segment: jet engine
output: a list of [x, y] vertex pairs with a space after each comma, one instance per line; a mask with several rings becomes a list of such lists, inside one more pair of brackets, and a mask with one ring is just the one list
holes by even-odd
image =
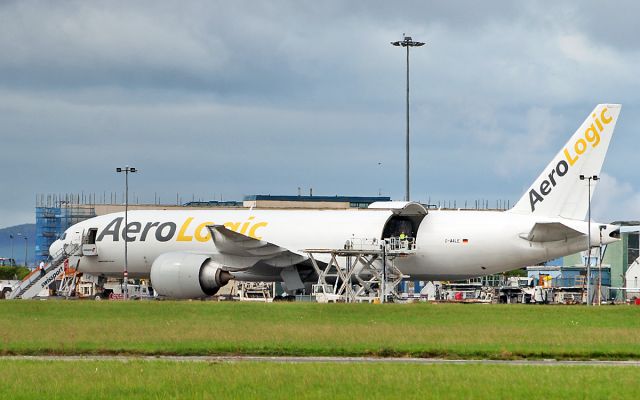
[[168, 297], [181, 299], [198, 298], [215, 295], [220, 288], [228, 283], [234, 276], [222, 269], [222, 265], [214, 261], [208, 255], [178, 252], [161, 254], [153, 263], [150, 272], [150, 277], [153, 288], [160, 295]]

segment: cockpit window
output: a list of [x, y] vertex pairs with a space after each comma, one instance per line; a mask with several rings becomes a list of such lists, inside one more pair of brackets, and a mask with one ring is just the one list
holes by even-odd
[[66, 232], [65, 231], [59, 239], [61, 240], [65, 240], [66, 236]]

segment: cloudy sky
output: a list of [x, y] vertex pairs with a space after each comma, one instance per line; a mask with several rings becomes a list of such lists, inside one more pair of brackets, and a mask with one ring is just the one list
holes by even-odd
[[141, 202], [175, 202], [177, 192], [182, 199], [239, 199], [248, 194], [296, 194], [299, 187], [318, 195], [387, 195], [400, 200], [404, 192], [404, 52], [389, 44], [406, 33], [428, 44], [412, 52], [412, 200], [465, 202], [477, 199], [516, 201], [598, 102], [623, 103], [623, 109], [594, 201], [594, 216], [602, 220], [640, 219], [639, 140], [635, 127], [640, 124], [640, 29], [637, 23], [640, 3], [628, 1], [608, 2], [405, 1], [401, 5], [383, 1], [134, 1], [4, 1], [0, 3], [0, 132], [2, 155], [0, 227], [33, 221], [36, 193], [96, 193], [96, 198], [122, 192], [123, 178], [113, 170], [128, 163], [142, 171], [131, 178], [131, 193]]

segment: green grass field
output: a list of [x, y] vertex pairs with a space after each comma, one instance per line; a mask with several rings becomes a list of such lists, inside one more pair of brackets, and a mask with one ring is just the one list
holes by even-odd
[[151, 399], [182, 398], [282, 399], [309, 398], [339, 399], [349, 398], [386, 399], [395, 398], [490, 399], [539, 398], [551, 399], [596, 398], [635, 399], [640, 391], [639, 368], [633, 367], [470, 365], [342, 364], [311, 363], [307, 364], [278, 364], [253, 362], [221, 363], [150, 361], [26, 361], [0, 360], [0, 399], [109, 399], [120, 398]]
[[110, 354], [217, 355], [227, 354], [266, 355], [408, 356], [421, 357], [476, 358], [640, 359], [640, 306], [605, 306], [601, 307], [567, 306], [426, 304], [403, 305], [283, 303], [278, 304], [222, 302], [138, 302], [50, 301], [0, 301], [0, 354]]

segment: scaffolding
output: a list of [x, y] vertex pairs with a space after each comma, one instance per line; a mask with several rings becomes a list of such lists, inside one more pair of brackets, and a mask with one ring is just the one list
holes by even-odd
[[52, 243], [63, 234], [66, 229], [75, 224], [85, 220], [96, 216], [94, 200], [89, 196], [70, 194], [63, 195], [40, 195], [36, 197], [36, 217], [35, 250], [35, 260], [45, 260], [49, 258], [49, 249]]
[[49, 258], [49, 248], [51, 245], [64, 231], [61, 226], [61, 211], [60, 207], [44, 206], [36, 207], [35, 260], [44, 260]]

